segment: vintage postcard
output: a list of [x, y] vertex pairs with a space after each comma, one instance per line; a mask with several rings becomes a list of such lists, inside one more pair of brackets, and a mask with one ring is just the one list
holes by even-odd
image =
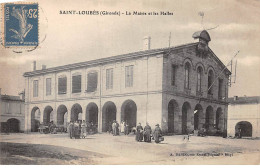
[[260, 0], [201, 0], [197, 1], [187, 0], [134, 0], [130, 1], [108, 0], [26, 0], [22, 1], [6, 0], [1, 2], [0, 23], [1, 27], [0, 66], [0, 165], [7, 165], [260, 165], [260, 159], [260, 4]]

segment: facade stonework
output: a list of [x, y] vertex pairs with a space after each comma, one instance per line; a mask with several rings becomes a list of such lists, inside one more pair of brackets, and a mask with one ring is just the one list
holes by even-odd
[[[55, 124], [61, 125], [72, 120], [79, 120], [93, 121], [97, 124], [99, 132], [106, 132], [108, 124], [113, 120], [121, 121], [127, 120], [132, 128], [140, 122], [144, 125], [147, 121], [152, 127], [159, 122], [164, 132], [176, 134], [184, 134], [203, 127], [207, 127], [208, 132], [214, 134], [217, 130], [223, 133], [226, 129], [227, 104], [226, 99], [228, 92], [228, 80], [230, 73], [228, 70], [221, 71], [226, 68], [210, 49], [205, 53], [201, 53], [198, 47], [202, 42], [196, 42], [175, 47], [159, 49], [153, 49], [86, 62], [79, 63], [29, 72], [24, 74], [26, 84], [25, 93], [25, 103], [26, 119], [25, 129], [30, 132], [35, 125], [34, 121], [37, 115], [39, 115], [38, 120], [42, 123], [53, 120]], [[97, 73], [97, 78], [96, 89], [89, 91], [87, 86], [91, 83], [88, 79], [89, 73]], [[73, 76], [80, 76], [80, 81], [81, 91], [78, 93], [72, 93], [73, 87]], [[59, 94], [59, 84], [60, 78], [65, 79], [66, 76], [66, 93]], [[51, 78], [51, 94], [46, 96], [46, 78]], [[200, 66], [201, 71], [200, 80], [200, 89], [198, 92], [198, 78], [197, 71]], [[209, 72], [215, 76], [210, 78], [212, 84], [210, 93], [208, 93], [209, 83]], [[33, 94], [37, 86], [37, 95]], [[221, 88], [219, 85], [219, 79], [221, 79]], [[130, 65], [132, 69], [129, 70]]]
[[25, 121], [24, 100], [19, 97], [20, 96], [2, 95], [0, 93], [0, 106], [1, 118], [0, 116], [1, 122], [1, 132], [23, 132], [25, 127]]
[[239, 97], [235, 96], [234, 98], [229, 98], [228, 117], [228, 122], [227, 120], [228, 126], [227, 130], [228, 136], [234, 137], [237, 133], [237, 136], [240, 128], [241, 130], [241, 136], [244, 137], [254, 137], [252, 138], [260, 137], [260, 96], [248, 97]]

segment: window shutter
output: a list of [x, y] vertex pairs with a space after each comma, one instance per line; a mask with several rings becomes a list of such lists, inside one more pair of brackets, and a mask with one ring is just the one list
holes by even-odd
[[72, 76], [72, 93], [77, 93], [81, 92], [81, 75], [75, 75], [77, 76]]
[[96, 91], [97, 87], [97, 72], [91, 72], [93, 73], [88, 73], [87, 80], [88, 81], [87, 84], [87, 92], [92, 92]]

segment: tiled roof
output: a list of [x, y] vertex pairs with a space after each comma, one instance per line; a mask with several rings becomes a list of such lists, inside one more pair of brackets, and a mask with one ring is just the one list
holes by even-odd
[[232, 105], [232, 104], [236, 105], [234, 104], [259, 104], [260, 100], [260, 96], [253, 96], [251, 97], [237, 97], [237, 99], [233, 98], [228, 98], [228, 102]]
[[[107, 63], [118, 61], [126, 60], [135, 58], [149, 56], [154, 55], [161, 54], [178, 49], [184, 48], [187, 47], [194, 46], [198, 44], [198, 42], [194, 42], [196, 43], [189, 43], [177, 46], [165, 48], [153, 49], [125, 54], [115, 56], [104, 58], [88, 61], [77, 63], [64, 65], [62, 66], [55, 67], [39, 70], [29, 72], [25, 72], [23, 76], [26, 77], [37, 75], [61, 71], [74, 69], [77, 68], [89, 66], [98, 65], [102, 64]], [[216, 57], [214, 53], [210, 50], [213, 54], [216, 60], [223, 66], [225, 65]]]

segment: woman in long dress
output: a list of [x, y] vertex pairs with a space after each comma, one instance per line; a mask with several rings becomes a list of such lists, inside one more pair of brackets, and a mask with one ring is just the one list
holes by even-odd
[[136, 128], [136, 141], [141, 142], [143, 139], [143, 126], [142, 128], [141, 123], [139, 123], [139, 124]]
[[120, 127], [120, 132], [123, 133], [124, 133], [125, 122], [123, 121], [122, 120]]
[[85, 120], [84, 119], [81, 125], [81, 137], [84, 138], [87, 136], [87, 128]]
[[145, 127], [144, 128], [144, 141], [147, 142], [151, 142], [151, 136], [152, 130], [148, 123], [147, 123]]
[[162, 132], [159, 126], [159, 124], [154, 125], [156, 126], [153, 134], [154, 135], [154, 139], [157, 144], [158, 142], [159, 144], [160, 140], [159, 138], [162, 136]]

